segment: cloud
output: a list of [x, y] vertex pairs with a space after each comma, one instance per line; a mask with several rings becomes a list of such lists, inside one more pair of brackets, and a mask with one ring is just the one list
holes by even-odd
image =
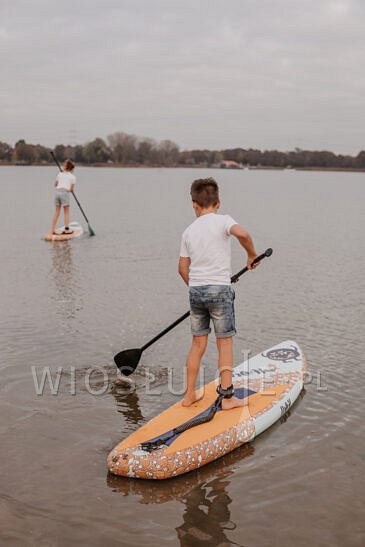
[[365, 9], [362, 1], [329, 0], [293, 2], [289, 0], [203, 0], [198, 3], [190, 0], [128, 0], [72, 1], [36, 0], [32, 2], [2, 0], [0, 11], [0, 47], [3, 78], [1, 88], [0, 140], [14, 141], [21, 137], [46, 144], [74, 140], [81, 142], [119, 130], [158, 138], [171, 138], [183, 147], [222, 148], [230, 146], [288, 149], [297, 146], [304, 148], [324, 148], [345, 152], [356, 152], [364, 146], [365, 77], [361, 67], [365, 51]]

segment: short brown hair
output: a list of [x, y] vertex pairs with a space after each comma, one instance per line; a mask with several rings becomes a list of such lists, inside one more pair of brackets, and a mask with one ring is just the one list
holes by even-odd
[[64, 167], [65, 171], [71, 171], [75, 168], [75, 164], [72, 160], [68, 159], [67, 159], [64, 164]]
[[192, 198], [192, 201], [197, 203], [200, 207], [205, 208], [212, 206], [216, 206], [219, 201], [219, 188], [217, 182], [211, 177], [207, 178], [194, 180], [192, 184], [190, 193]]

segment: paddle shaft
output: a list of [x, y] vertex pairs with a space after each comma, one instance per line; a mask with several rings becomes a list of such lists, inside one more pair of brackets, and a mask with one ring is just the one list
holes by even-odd
[[[83, 215], [87, 223], [89, 224], [89, 222], [83, 209], [74, 192], [73, 190], [72, 192], [71, 192]], [[57, 165], [61, 173], [63, 171], [57, 159], [52, 151], [50, 153], [52, 157]]]
[[[148, 348], [180, 323], [186, 319], [190, 314], [190, 310], [181, 316], [170, 325], [158, 334], [144, 345], [141, 349], [142, 352]], [[241, 276], [250, 269], [246, 266], [234, 275], [231, 278], [231, 283], [236, 283]], [[267, 256], [266, 252], [260, 255], [253, 261], [252, 265], [256, 264], [262, 260]]]

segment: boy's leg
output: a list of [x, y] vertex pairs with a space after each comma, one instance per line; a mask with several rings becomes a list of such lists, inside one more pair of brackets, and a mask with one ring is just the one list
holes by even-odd
[[50, 233], [52, 234], [54, 233], [58, 218], [59, 218], [60, 210], [61, 207], [58, 203], [55, 207], [55, 212], [53, 217], [51, 230]]
[[[218, 286], [214, 288], [215, 293], [211, 303], [210, 312], [212, 320], [213, 320], [219, 357], [218, 358], [218, 366], [219, 370], [221, 387], [225, 389], [229, 388], [232, 384], [233, 354], [233, 342], [232, 337], [236, 332], [235, 325], [234, 302], [235, 297], [233, 288], [229, 286]], [[222, 399], [222, 409], [225, 410], [245, 405], [244, 401], [234, 397]]]
[[[233, 352], [233, 343], [232, 336], [228, 338], [217, 338], [217, 345], [219, 357], [218, 360], [221, 388], [226, 389], [232, 385]], [[222, 409], [225, 410], [245, 406], [245, 401], [233, 396], [229, 399], [225, 398], [222, 401]]]
[[184, 406], [189, 406], [194, 403], [197, 399], [195, 392], [196, 381], [199, 373], [200, 363], [206, 349], [208, 337], [208, 335], [201, 336], [193, 336], [192, 344], [188, 356], [186, 364], [187, 383], [187, 387], [184, 398], [182, 404]]
[[228, 338], [218, 338], [216, 339], [218, 351], [218, 366], [220, 378], [220, 382], [223, 389], [226, 389], [232, 385], [232, 379], [233, 357], [233, 343], [232, 336]]

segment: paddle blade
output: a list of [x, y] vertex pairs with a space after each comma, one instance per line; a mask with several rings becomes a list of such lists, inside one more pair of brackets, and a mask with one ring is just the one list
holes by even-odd
[[128, 376], [133, 373], [137, 366], [140, 360], [142, 353], [142, 348], [136, 348], [134, 349], [130, 349], [122, 351], [115, 355], [114, 358], [115, 363], [124, 376]]
[[88, 223], [88, 227], [89, 235], [90, 237], [95, 236], [95, 233], [89, 224]]

